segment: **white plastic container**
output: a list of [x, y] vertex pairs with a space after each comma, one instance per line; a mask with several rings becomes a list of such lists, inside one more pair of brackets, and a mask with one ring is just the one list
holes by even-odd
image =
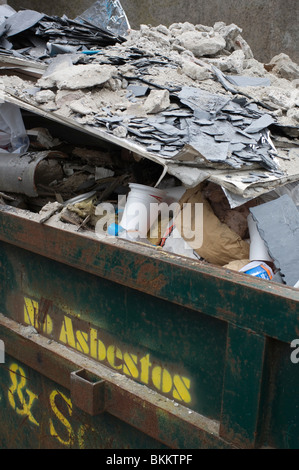
[[130, 190], [120, 224], [127, 232], [134, 236], [134, 233], [139, 236], [146, 238], [148, 232], [156, 219], [152, 216], [156, 212], [151, 210], [151, 204], [161, 204], [165, 198], [165, 191], [140, 184], [134, 184], [129, 184]]
[[261, 261], [272, 261], [272, 260], [269, 254], [266, 246], [258, 231], [256, 224], [251, 214], [247, 218], [250, 237], [250, 251], [249, 258], [251, 262], [256, 260]]

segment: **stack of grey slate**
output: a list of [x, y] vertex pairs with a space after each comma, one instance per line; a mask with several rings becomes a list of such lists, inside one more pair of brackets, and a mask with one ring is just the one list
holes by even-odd
[[18, 12], [14, 12], [10, 9], [5, 8], [4, 4], [2, 15], [0, 9], [0, 49], [4, 52], [15, 55], [40, 59], [44, 59], [50, 56], [52, 52], [52, 45], [68, 47], [65, 52], [76, 52], [80, 50], [88, 50], [94, 47], [101, 47], [123, 42], [125, 39], [84, 20], [78, 21], [69, 19], [67, 16], [60, 17], [56, 16], [50, 16], [31, 10], [22, 10]]
[[[176, 161], [180, 160], [181, 151], [187, 146], [193, 150], [190, 164], [200, 166], [230, 168], [244, 168], [258, 165], [272, 172], [279, 172], [275, 159], [275, 149], [271, 141], [268, 128], [275, 123], [275, 119], [269, 114], [261, 112], [255, 104], [249, 103], [246, 98], [231, 97], [230, 95], [212, 94], [199, 88], [183, 87], [179, 92], [172, 94], [174, 104], [164, 111], [149, 117], [123, 116], [117, 116], [97, 117], [97, 122], [112, 133], [116, 127], [123, 126], [126, 130], [126, 135], [146, 147], [148, 151], [157, 153], [162, 157]], [[137, 92], [142, 93], [142, 87], [136, 87]], [[189, 162], [184, 157], [184, 164]]]

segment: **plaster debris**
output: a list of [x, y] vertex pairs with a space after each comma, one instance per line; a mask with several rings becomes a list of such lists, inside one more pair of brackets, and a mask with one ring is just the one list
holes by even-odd
[[113, 74], [116, 73], [115, 67], [102, 65], [92, 64], [85, 65], [81, 64], [82, 65], [76, 65], [59, 70], [50, 75], [40, 79], [36, 84], [42, 88], [57, 88], [61, 90], [80, 90], [102, 85], [112, 78]]
[[69, 106], [71, 111], [78, 114], [85, 115], [89, 114], [93, 112], [92, 108], [88, 107], [84, 102], [84, 98], [80, 100], [75, 100], [71, 102], [70, 102]]
[[[97, 221], [96, 206], [110, 200], [116, 206], [118, 197], [128, 195], [131, 183], [152, 187], [182, 189], [192, 191], [200, 185], [200, 197], [205, 198], [216, 226], [232, 234], [238, 242], [234, 258], [248, 264], [248, 212], [267, 205], [262, 198], [276, 190], [274, 199], [281, 197], [277, 190], [299, 183], [299, 66], [283, 53], [275, 57], [267, 64], [257, 62], [238, 25], [218, 22], [211, 26], [185, 22], [159, 26], [141, 25], [139, 30], [130, 30], [124, 12], [119, 11], [118, 21], [113, 25], [97, 14], [94, 5], [90, 12], [85, 12], [83, 20], [53, 17], [38, 12], [6, 10], [0, 20], [0, 54], [4, 65], [0, 70], [4, 99], [22, 111], [30, 145], [27, 153], [20, 152], [20, 162], [32, 164], [39, 153], [46, 151], [33, 179], [26, 186], [11, 175], [15, 190], [10, 192], [4, 177], [1, 198], [16, 207], [38, 213], [49, 203], [62, 209], [45, 221], [60, 220], [78, 230], [94, 230]], [[194, 249], [182, 250], [166, 236], [164, 246], [176, 249], [197, 261], [228, 265], [232, 255], [227, 252], [208, 259], [206, 253], [195, 254]], [[289, 282], [273, 254], [273, 279]], [[0, 145], [7, 159], [9, 138], [0, 141]], [[147, 238], [147, 242], [161, 248], [161, 237]], [[84, 199], [82, 207], [65, 203], [78, 197]], [[119, 221], [117, 216], [110, 219], [115, 229]], [[1, 156], [2, 166], [8, 160]], [[18, 136], [10, 136], [17, 144]], [[92, 21], [86, 19], [91, 13]]]
[[219, 34], [214, 32], [211, 33], [194, 31], [189, 31], [182, 34], [179, 38], [180, 45], [186, 49], [191, 51], [196, 57], [200, 57], [208, 55], [214, 55], [218, 52], [224, 49], [226, 45], [225, 39]]
[[208, 67], [203, 66], [197, 64], [189, 59], [183, 59], [181, 67], [182, 74], [184, 74], [188, 77], [195, 81], [201, 81], [206, 80], [210, 78], [212, 78], [212, 74]]
[[56, 96], [55, 93], [50, 90], [44, 90], [37, 92], [35, 95], [35, 101], [39, 104], [43, 104], [47, 103], [51, 101], [54, 101]]

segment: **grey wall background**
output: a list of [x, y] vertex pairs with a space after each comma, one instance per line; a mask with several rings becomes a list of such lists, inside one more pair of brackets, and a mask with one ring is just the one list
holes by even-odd
[[[120, 0], [125, 10], [132, 28], [138, 28], [140, 24], [150, 24], [154, 26], [161, 24], [168, 26], [173, 23], [186, 21], [196, 24], [200, 23], [211, 27], [217, 21], [223, 21], [227, 24], [234, 23], [243, 29], [242, 35], [252, 48], [255, 58], [260, 61], [269, 62], [273, 56], [282, 52], [287, 54], [295, 61], [299, 63], [299, 0], [157, 0]], [[22, 7], [60, 16], [65, 13], [68, 17], [73, 18], [93, 4], [95, 0], [60, 0], [56, 2], [51, 2], [43, 0], [7, 0], [8, 4], [17, 10]]]

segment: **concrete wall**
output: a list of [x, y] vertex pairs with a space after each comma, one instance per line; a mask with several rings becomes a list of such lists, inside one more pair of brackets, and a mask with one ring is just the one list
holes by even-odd
[[[154, 25], [163, 24], [168, 26], [174, 22], [182, 22], [187, 21], [195, 24], [199, 23], [211, 26], [217, 21], [223, 21], [227, 24], [234, 23], [243, 29], [242, 35], [251, 47], [256, 59], [267, 62], [275, 55], [283, 52], [287, 54], [295, 61], [299, 63], [299, 27], [299, 0], [158, 0], [121, 0], [130, 22], [132, 28], [138, 28], [141, 23]], [[82, 12], [95, 2], [91, 0], [60, 0], [54, 3], [43, 0], [7, 0], [9, 4], [16, 9], [22, 7], [34, 9], [51, 14], [56, 14], [60, 16], [64, 13], [71, 18]]]

